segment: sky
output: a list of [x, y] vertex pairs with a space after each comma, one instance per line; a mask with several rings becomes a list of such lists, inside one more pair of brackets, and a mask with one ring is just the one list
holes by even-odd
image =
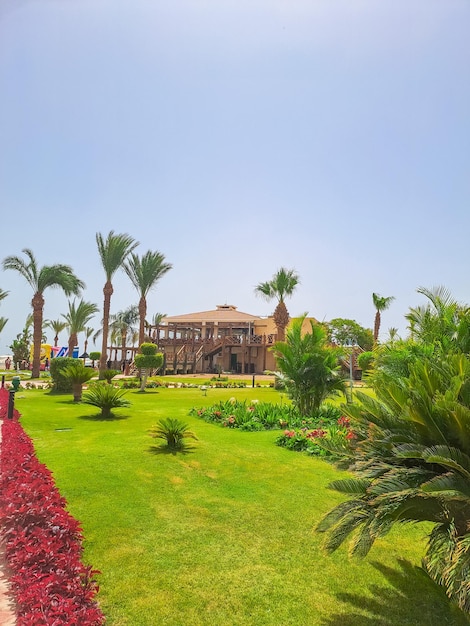
[[[148, 312], [172, 315], [209, 310], [227, 302], [252, 315], [271, 315], [276, 304], [257, 297], [253, 288], [283, 267], [297, 271], [301, 282], [287, 304], [292, 317], [306, 312], [321, 321], [343, 316], [372, 329], [375, 311], [371, 293], [396, 298], [382, 317], [382, 340], [393, 326], [406, 337], [406, 311], [426, 301], [415, 290], [443, 285], [462, 303], [469, 303], [470, 177], [470, 3], [466, 0], [24, 0], [0, 0], [0, 261], [29, 247], [40, 265], [67, 263], [86, 284], [82, 297], [102, 308], [105, 278], [96, 247], [96, 233], [128, 233], [139, 241], [138, 254], [157, 249], [173, 267], [148, 296]], [[0, 335], [0, 354], [5, 354], [31, 309], [32, 289], [20, 275], [0, 268], [0, 288], [10, 293], [0, 304], [0, 316], [10, 319]], [[115, 313], [137, 302], [137, 293], [123, 272], [115, 275], [111, 310]], [[57, 319], [69, 309], [64, 293], [50, 289], [45, 292], [45, 319]], [[90, 323], [98, 330], [101, 312]]]

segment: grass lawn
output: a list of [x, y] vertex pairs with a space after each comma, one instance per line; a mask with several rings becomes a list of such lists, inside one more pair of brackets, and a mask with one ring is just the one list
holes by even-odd
[[[328, 558], [321, 549], [323, 537], [313, 532], [317, 522], [342, 496], [326, 489], [327, 483], [342, 474], [327, 463], [274, 446], [277, 432], [248, 433], [225, 429], [187, 415], [191, 406], [204, 406], [231, 397], [279, 402], [281, 395], [271, 388], [209, 389], [206, 396], [198, 389], [158, 389], [141, 394], [131, 389], [127, 396], [133, 407], [116, 411], [120, 419], [100, 421], [93, 406], [74, 405], [69, 396], [34, 390], [17, 393], [16, 406], [23, 415], [22, 424], [33, 439], [38, 456], [53, 472], [59, 489], [68, 502], [70, 512], [81, 521], [86, 539], [84, 561], [101, 571], [99, 600], [111, 626], [289, 626], [468, 625], [465, 617], [449, 605], [444, 595], [418, 568], [425, 546], [426, 528], [420, 526], [398, 529], [376, 545], [366, 560], [349, 560], [344, 549]], [[146, 432], [161, 417], [179, 417], [188, 423], [199, 439], [193, 452], [184, 455], [158, 454], [151, 449], [155, 443]]]

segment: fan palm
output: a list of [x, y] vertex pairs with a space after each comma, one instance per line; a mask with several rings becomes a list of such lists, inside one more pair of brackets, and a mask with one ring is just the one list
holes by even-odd
[[102, 234], [96, 233], [96, 240], [101, 262], [105, 272], [106, 280], [103, 290], [104, 297], [102, 327], [102, 346], [100, 364], [100, 371], [106, 370], [106, 364], [108, 356], [108, 334], [111, 298], [113, 291], [112, 279], [117, 270], [122, 267], [127, 257], [134, 249], [139, 244], [129, 234], [115, 234], [114, 231], [110, 231], [107, 237], [103, 238]]
[[273, 317], [277, 330], [277, 339], [284, 342], [285, 336], [285, 330], [289, 322], [289, 314], [284, 301], [286, 297], [290, 297], [293, 293], [300, 281], [298, 274], [293, 270], [288, 270], [281, 267], [270, 281], [259, 283], [255, 288], [255, 293], [262, 296], [267, 300], [276, 299], [278, 303], [274, 312]]
[[3, 261], [3, 269], [8, 270], [14, 270], [23, 276], [33, 289], [34, 294], [31, 302], [33, 310], [33, 353], [32, 378], [39, 378], [44, 302], [44, 291], [48, 288], [60, 287], [67, 296], [78, 295], [79, 291], [85, 287], [84, 283], [76, 277], [69, 265], [57, 264], [49, 266], [38, 267], [36, 259], [31, 249], [23, 249], [26, 259], [16, 256], [8, 256]]
[[78, 343], [78, 334], [84, 331], [88, 322], [98, 312], [98, 308], [96, 304], [84, 301], [82, 298], [76, 306], [75, 301], [71, 302], [69, 300], [69, 309], [67, 313], [62, 315], [64, 319], [69, 332], [68, 349], [68, 353], [71, 358], [74, 348]]
[[165, 261], [164, 255], [158, 252], [147, 251], [141, 258], [134, 253], [131, 254], [128, 261], [124, 266], [126, 273], [140, 296], [138, 308], [139, 312], [139, 338], [138, 342], [139, 346], [144, 342], [145, 334], [145, 320], [147, 312], [147, 303], [146, 299], [150, 290], [155, 287], [158, 282], [173, 266]]
[[470, 360], [465, 354], [455, 354], [413, 362], [409, 377], [392, 377], [383, 372], [375, 383], [376, 399], [357, 393], [362, 404], [343, 407], [358, 437], [358, 443], [352, 455], [352, 471], [357, 477], [333, 482], [329, 487], [353, 497], [335, 508], [320, 523], [318, 531], [328, 532], [327, 550], [334, 551], [351, 535], [350, 552], [360, 555], [366, 555], [377, 538], [383, 536], [397, 523], [429, 521], [433, 526], [423, 563], [430, 576], [445, 588], [448, 596], [456, 600], [461, 608], [470, 612], [470, 571], [468, 567], [470, 544]]
[[374, 343], [376, 344], [378, 341], [379, 334], [381, 322], [381, 312], [387, 310], [396, 297], [393, 296], [383, 297], [376, 293], [373, 293], [372, 296], [374, 305], [376, 309], [374, 324]]

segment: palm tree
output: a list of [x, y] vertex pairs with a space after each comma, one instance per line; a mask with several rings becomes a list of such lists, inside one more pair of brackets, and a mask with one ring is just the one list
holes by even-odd
[[3, 291], [5, 290], [0, 289], [0, 301], [1, 301], [7, 296], [9, 292], [7, 291]]
[[139, 313], [137, 305], [133, 305], [124, 310], [110, 317], [110, 327], [112, 334], [116, 337], [120, 336], [121, 344], [121, 358], [123, 362], [126, 360], [127, 352], [127, 339], [129, 338], [133, 339], [134, 328], [133, 327], [139, 319]]
[[105, 240], [100, 233], [96, 233], [96, 240], [102, 265], [105, 272], [106, 280], [103, 290], [104, 297], [102, 327], [102, 346], [100, 364], [100, 372], [106, 369], [108, 343], [108, 334], [111, 297], [113, 293], [112, 279], [116, 271], [122, 267], [127, 257], [134, 249], [139, 244], [129, 234], [116, 234], [111, 230]]
[[88, 353], [88, 347], [89, 339], [93, 337], [95, 333], [95, 329], [91, 327], [87, 327], [83, 329], [84, 335], [85, 333], [84, 349], [84, 353]]
[[144, 342], [145, 334], [145, 320], [147, 312], [147, 303], [146, 298], [151, 289], [155, 287], [158, 282], [173, 266], [169, 263], [165, 262], [165, 258], [163, 254], [158, 252], [153, 252], [149, 250], [141, 257], [134, 253], [131, 254], [128, 261], [124, 266], [126, 273], [140, 296], [138, 308], [139, 312], [139, 337], [138, 344], [139, 346]]
[[288, 270], [282, 267], [273, 277], [270, 281], [259, 283], [255, 288], [255, 293], [262, 296], [267, 300], [277, 299], [278, 303], [274, 312], [273, 318], [277, 329], [277, 337], [278, 341], [284, 341], [285, 337], [285, 330], [289, 322], [289, 315], [285, 304], [284, 299], [291, 296], [300, 281], [298, 274], [293, 270]]
[[428, 573], [464, 611], [470, 612], [470, 577], [468, 567], [470, 536], [470, 360], [465, 354], [437, 355], [414, 361], [407, 377], [380, 371], [373, 382], [376, 398], [357, 393], [360, 404], [343, 406], [343, 411], [351, 418], [351, 426], [357, 437], [355, 449], [344, 452], [352, 462], [350, 469], [356, 477], [335, 481], [329, 487], [352, 497], [334, 508], [320, 523], [318, 530], [327, 533], [326, 549], [334, 552], [349, 536], [351, 553], [363, 556], [368, 553], [376, 539], [385, 535], [397, 524], [429, 522], [433, 524], [423, 563]]
[[379, 332], [381, 323], [381, 312], [387, 310], [395, 298], [394, 296], [387, 297], [383, 297], [376, 293], [373, 293], [372, 296], [374, 305], [376, 309], [374, 324], [374, 343], [376, 344], [378, 341]]
[[0, 332], [2, 332], [4, 328], [8, 321], [8, 318], [0, 317]]
[[23, 252], [27, 258], [27, 260], [17, 256], [8, 256], [3, 261], [3, 269], [8, 270], [15, 270], [23, 276], [33, 289], [34, 294], [31, 302], [33, 310], [33, 352], [32, 379], [40, 376], [40, 360], [44, 302], [44, 291], [50, 287], [60, 287], [67, 296], [76, 295], [85, 287], [84, 283], [76, 277], [69, 265], [57, 264], [49, 266], [38, 267], [36, 259], [31, 249], [24, 248]]
[[311, 320], [309, 332], [304, 332], [303, 327], [306, 315], [293, 320], [287, 332], [285, 342], [276, 342], [273, 347], [277, 365], [281, 373], [276, 376], [284, 384], [288, 393], [301, 415], [306, 416], [313, 416], [326, 398], [340, 391], [344, 391], [344, 380], [339, 374], [338, 356], [341, 350], [329, 346], [327, 342], [327, 332], [323, 326]]
[[64, 317], [66, 325], [69, 331], [68, 350], [69, 357], [72, 357], [74, 348], [78, 343], [78, 333], [84, 331], [88, 322], [98, 312], [98, 308], [96, 304], [84, 301], [82, 298], [77, 306], [74, 299], [73, 303], [69, 301], [69, 309], [67, 313], [62, 315]]
[[55, 333], [54, 340], [54, 347], [58, 347], [59, 333], [62, 332], [66, 327], [66, 322], [62, 320], [47, 320], [44, 325], [49, 328]]
[[[163, 313], [157, 312], [152, 317], [150, 321], [145, 320], [145, 327], [147, 331], [147, 336], [145, 341], [153, 341], [153, 338], [151, 336], [151, 331], [152, 327], [157, 328], [157, 332], [159, 326], [167, 315]], [[158, 331], [157, 333], [157, 344], [158, 342]], [[139, 347], [141, 344], [139, 342]]]

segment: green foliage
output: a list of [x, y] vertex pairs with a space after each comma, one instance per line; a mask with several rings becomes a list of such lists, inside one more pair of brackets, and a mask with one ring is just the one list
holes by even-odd
[[101, 416], [104, 420], [113, 417], [112, 409], [119, 408], [128, 407], [132, 404], [127, 400], [123, 396], [128, 392], [108, 384], [97, 383], [91, 386], [88, 391], [84, 393], [82, 399], [83, 403], [97, 407], [101, 409]]
[[63, 374], [68, 366], [77, 364], [77, 360], [71, 357], [57, 357], [50, 360], [50, 373], [53, 385], [52, 390], [56, 392], [65, 392], [70, 393], [72, 390], [72, 383], [70, 379], [66, 378]]
[[93, 361], [98, 361], [101, 357], [101, 352], [97, 351], [92, 351], [91, 353], [90, 351], [89, 358]]
[[375, 356], [372, 351], [366, 351], [358, 355], [357, 360], [359, 366], [364, 372], [368, 371], [372, 369]]
[[338, 359], [339, 351], [327, 344], [326, 332], [322, 326], [310, 320], [310, 332], [302, 332], [305, 315], [294, 320], [287, 333], [285, 342], [276, 342], [274, 350], [279, 371], [278, 377], [284, 384], [289, 395], [301, 414], [305, 416], [313, 415], [328, 397], [344, 390], [344, 381], [339, 374]]
[[161, 439], [167, 442], [160, 447], [162, 447], [174, 452], [179, 451], [184, 452], [193, 448], [184, 441], [189, 438], [197, 440], [196, 435], [190, 430], [188, 425], [180, 420], [175, 418], [165, 418], [167, 419], [162, 419], [154, 426], [150, 429], [149, 433], [152, 438]]
[[105, 369], [107, 370], [103, 370], [100, 374], [101, 379], [105, 380], [110, 384], [112, 379], [116, 376], [121, 373], [119, 370], [111, 369]]
[[143, 343], [140, 347], [142, 354], [137, 354], [134, 359], [136, 367], [141, 371], [141, 392], [145, 391], [147, 376], [148, 378], [148, 372], [152, 373], [152, 370], [158, 371], [161, 367], [163, 365], [164, 357], [162, 353], [157, 353], [157, 346], [152, 343]]
[[74, 401], [78, 402], [81, 400], [82, 392], [82, 385], [90, 380], [96, 373], [92, 370], [84, 366], [81, 360], [72, 359], [76, 362], [66, 365], [68, 366], [61, 370], [61, 376], [67, 381], [71, 382], [74, 397]]
[[145, 342], [140, 345], [141, 354], [145, 355], [149, 355], [148, 356], [152, 355], [156, 355], [157, 351], [157, 345], [153, 343], [149, 342]]
[[430, 358], [416, 360], [409, 364], [409, 376], [398, 376], [384, 368], [373, 379], [377, 399], [358, 393], [360, 404], [344, 406], [358, 439], [351, 469], [357, 478], [351, 481], [330, 484], [333, 489], [352, 495], [353, 499], [334, 508], [319, 525], [318, 530], [328, 532], [327, 549], [333, 552], [349, 537], [351, 554], [366, 555], [377, 538], [386, 534], [396, 523], [428, 521], [434, 524], [423, 563], [429, 574], [463, 610], [470, 612], [470, 571], [467, 565], [467, 547], [470, 542], [470, 359], [464, 354], [434, 355]]
[[363, 350], [368, 351], [372, 350], [374, 342], [372, 330], [363, 327], [354, 320], [341, 318], [335, 318], [326, 324], [329, 341], [338, 345], [342, 346], [359, 345]]
[[31, 334], [27, 325], [22, 332], [18, 334], [16, 338], [9, 347], [12, 351], [13, 363], [13, 367], [16, 369], [18, 363], [24, 362], [28, 362], [30, 357], [30, 352]]

